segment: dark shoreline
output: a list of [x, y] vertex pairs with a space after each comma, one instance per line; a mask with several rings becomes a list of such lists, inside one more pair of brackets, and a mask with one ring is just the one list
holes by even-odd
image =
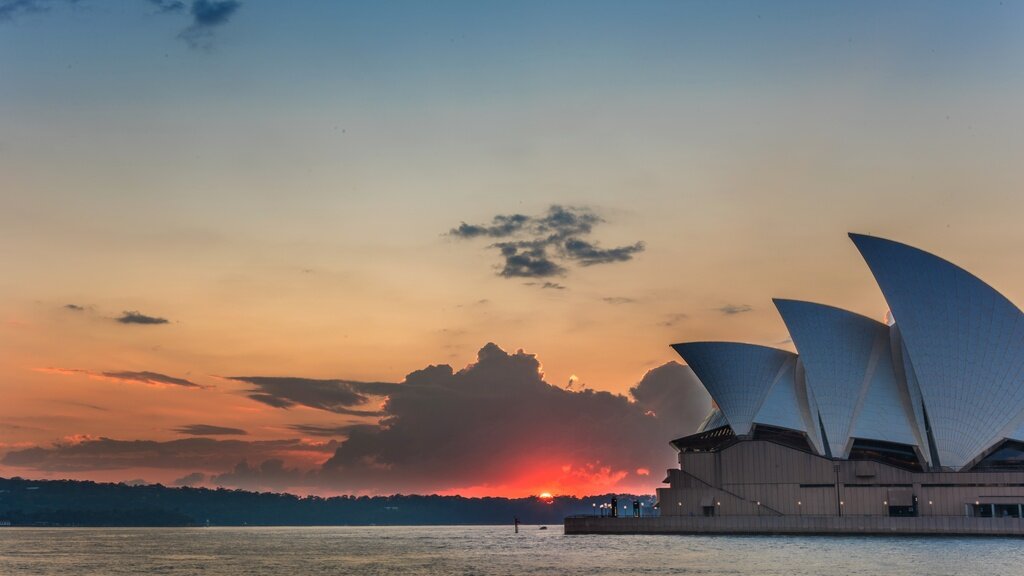
[[[523, 524], [560, 525], [566, 516], [588, 513], [611, 499], [612, 494], [584, 497], [559, 496], [546, 501], [536, 497], [517, 498], [422, 495], [304, 497], [286, 493], [147, 485], [134, 485], [67, 480], [31, 480], [19, 478], [0, 478], [0, 530], [7, 521], [14, 527], [181, 527], [222, 526], [371, 526], [511, 525], [517, 517]], [[653, 497], [617, 494], [620, 503], [638, 499], [652, 505]]]

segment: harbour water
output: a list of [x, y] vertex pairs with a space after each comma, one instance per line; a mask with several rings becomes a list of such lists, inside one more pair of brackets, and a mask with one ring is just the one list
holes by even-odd
[[367, 527], [80, 529], [0, 529], [0, 574], [41, 576], [185, 575], [228, 576], [283, 574], [289, 576], [318, 575], [480, 575], [484, 576], [684, 574], [746, 576], [905, 575], [950, 576], [958, 575], [1024, 576], [1020, 539], [1007, 538], [883, 537], [566, 536], [559, 525], [545, 530], [526, 525], [515, 535], [511, 526], [459, 527]]

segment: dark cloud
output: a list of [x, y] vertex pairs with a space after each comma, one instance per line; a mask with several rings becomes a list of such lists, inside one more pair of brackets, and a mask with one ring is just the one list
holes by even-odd
[[199, 388], [205, 387], [185, 379], [174, 377], [159, 373], [148, 371], [134, 372], [136, 371], [121, 371], [119, 372], [102, 372], [101, 375], [108, 378], [130, 382], [136, 382], [153, 385], [169, 385]]
[[250, 399], [278, 408], [289, 408], [300, 405], [336, 413], [363, 416], [378, 416], [380, 411], [357, 407], [364, 406], [370, 402], [372, 396], [380, 396], [386, 394], [396, 384], [376, 382], [365, 382], [331, 379], [325, 380], [291, 377], [236, 376], [228, 378], [255, 386], [247, 392]]
[[625, 297], [605, 297], [601, 299], [608, 304], [617, 305], [628, 304], [637, 302], [636, 300], [631, 298]]
[[67, 304], [62, 307], [64, 308], [71, 311], [80, 312], [85, 310], [86, 309], [82, 306], [74, 304]]
[[210, 482], [219, 486], [232, 487], [255, 491], [276, 490], [284, 490], [290, 487], [309, 484], [316, 473], [304, 472], [298, 468], [290, 468], [286, 466], [284, 461], [280, 459], [264, 460], [260, 465], [251, 466], [244, 460], [238, 463], [231, 471], [210, 477]]
[[726, 315], [733, 315], [748, 312], [754, 310], [751, 306], [744, 304], [727, 304], [723, 306], [716, 309], [719, 312]]
[[186, 425], [173, 429], [173, 431], [184, 434], [199, 436], [228, 435], [247, 435], [246, 431], [242, 429], [204, 424], [193, 424]]
[[178, 486], [194, 486], [199, 485], [205, 482], [207, 477], [206, 474], [199, 472], [193, 472], [173, 481], [173, 485]]
[[289, 425], [290, 429], [310, 436], [331, 437], [337, 437], [348, 436], [354, 429], [361, 428], [375, 428], [375, 425], [365, 424], [351, 424], [335, 426], [326, 426], [303, 424]]
[[539, 235], [547, 235], [552, 239], [565, 239], [574, 236], [591, 234], [594, 226], [604, 221], [588, 209], [574, 208], [568, 208], [553, 204], [549, 209], [547, 215], [536, 220], [536, 230]]
[[510, 236], [522, 230], [525, 226], [531, 222], [531, 218], [525, 215], [517, 214], [512, 215], [498, 215], [493, 218], [491, 225], [470, 225], [462, 222], [459, 227], [451, 230], [450, 234], [454, 236], [463, 238], [488, 237], [500, 238]]
[[602, 478], [610, 484], [635, 478], [637, 469], [655, 470], [672, 466], [674, 457], [668, 441], [696, 428], [710, 405], [706, 394], [686, 367], [676, 364], [650, 372], [636, 388], [641, 397], [634, 402], [625, 396], [590, 390], [571, 392], [545, 382], [537, 358], [521, 351], [510, 355], [491, 343], [479, 351], [477, 362], [457, 372], [447, 365], [433, 366], [409, 374], [403, 383], [389, 392], [380, 426], [354, 428], [324, 467], [322, 480], [340, 489], [389, 491], [422, 491], [451, 489], [456, 487], [516, 485], [537, 474], [557, 475], [565, 485], [584, 477], [592, 484]]
[[480, 225], [461, 223], [459, 227], [451, 229], [448, 234], [456, 238], [469, 239], [482, 237], [504, 239], [488, 246], [498, 250], [503, 262], [499, 267], [499, 275], [509, 278], [543, 278], [563, 275], [567, 272], [563, 263], [573, 262], [583, 266], [628, 261], [636, 254], [644, 250], [644, 242], [607, 249], [581, 238], [592, 233], [595, 226], [604, 221], [589, 209], [552, 205], [543, 216], [530, 216], [519, 214], [494, 216], [490, 224]]
[[544, 278], [563, 274], [566, 270], [549, 258], [546, 246], [529, 243], [505, 242], [492, 245], [498, 248], [504, 260], [504, 264], [499, 274], [504, 277]]
[[209, 49], [212, 45], [214, 31], [228, 22], [241, 6], [241, 2], [234, 0], [193, 0], [189, 12], [192, 18], [192, 24], [179, 34], [179, 38], [183, 39], [193, 48]]
[[186, 8], [185, 2], [180, 0], [148, 0], [149, 3], [156, 7], [159, 12], [164, 13], [175, 13], [184, 12]]
[[137, 311], [124, 311], [122, 315], [116, 319], [118, 323], [127, 324], [138, 324], [149, 325], [166, 324], [170, 321], [164, 318], [145, 315]]
[[621, 262], [631, 260], [633, 255], [643, 251], [645, 247], [644, 242], [638, 242], [632, 245], [608, 249], [603, 249], [594, 244], [574, 238], [568, 238], [564, 244], [563, 248], [568, 258], [579, 261], [581, 265], [586, 266], [616, 262]]
[[167, 441], [99, 439], [89, 439], [79, 442], [58, 443], [48, 447], [36, 447], [10, 451], [0, 461], [3, 465], [49, 472], [70, 472], [148, 468], [196, 470], [219, 473], [230, 469], [241, 459], [260, 462], [273, 459], [282, 459], [296, 465], [303, 463], [312, 468], [339, 445], [334, 441], [314, 443], [296, 439], [261, 441], [221, 440], [199, 437]]

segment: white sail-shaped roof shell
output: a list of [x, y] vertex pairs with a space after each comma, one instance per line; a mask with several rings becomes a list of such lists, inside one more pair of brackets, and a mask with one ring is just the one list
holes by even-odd
[[710, 394], [735, 433], [742, 436], [750, 433], [754, 420], [776, 382], [785, 378], [787, 373], [792, 374], [795, 355], [787, 351], [757, 345], [728, 342], [697, 342], [672, 345], [674, 349], [690, 367]]
[[806, 424], [802, 418], [796, 387], [795, 371], [796, 365], [796, 358], [794, 355], [783, 367], [754, 418], [754, 424], [762, 424], [795, 430], [806, 431]]
[[903, 244], [875, 237], [851, 234], [852, 239], [868, 264], [893, 314], [919, 385], [940, 465], [945, 468], [962, 469], [995, 442], [1016, 431], [1024, 414], [1024, 314], [1007, 299], [972, 274], [936, 256]]
[[802, 301], [776, 299], [775, 303], [789, 331], [803, 363], [807, 385], [812, 389], [831, 453], [835, 457], [848, 457], [854, 437], [917, 445], [900, 396], [899, 385], [892, 360], [888, 326], [864, 316], [830, 306]]
[[806, 383], [806, 371], [802, 361], [798, 355], [795, 374], [796, 378], [796, 389], [798, 405], [801, 411], [801, 416], [805, 423], [808, 439], [818, 455], [827, 455], [820, 432], [822, 428], [813, 391]]

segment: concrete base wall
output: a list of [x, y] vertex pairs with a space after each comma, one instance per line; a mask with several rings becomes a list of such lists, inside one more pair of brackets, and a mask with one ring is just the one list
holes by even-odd
[[1024, 536], [1024, 519], [1016, 518], [941, 517], [891, 517], [769, 516], [687, 517], [668, 517], [629, 518], [572, 517], [564, 519], [565, 534], [770, 534], [811, 535], [863, 534], [912, 535], [979, 535]]

